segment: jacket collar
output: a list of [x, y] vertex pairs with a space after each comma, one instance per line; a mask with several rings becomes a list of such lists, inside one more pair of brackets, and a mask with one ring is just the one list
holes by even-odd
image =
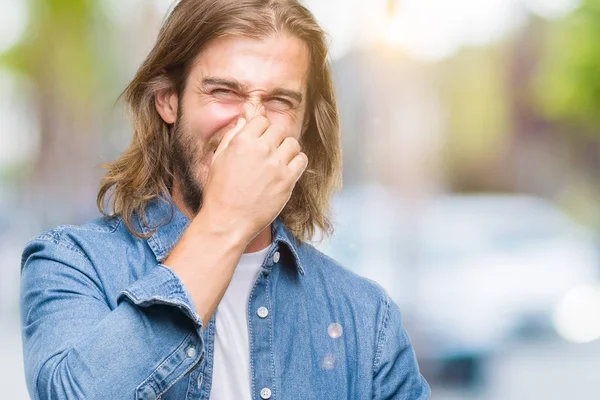
[[[145, 217], [147, 224], [141, 223], [140, 218], [137, 218], [138, 229], [145, 235], [151, 235], [146, 241], [153, 252], [158, 262], [163, 262], [168, 256], [178, 242], [189, 225], [190, 221], [178, 208], [170, 197], [168, 198], [158, 198], [149, 202], [146, 208]], [[294, 266], [303, 277], [305, 273], [304, 267], [299, 256], [302, 245], [285, 225], [278, 216], [272, 224], [272, 234], [273, 242], [267, 256], [268, 260], [267, 266], [272, 266], [273, 264], [271, 260], [273, 253], [282, 247], [286, 248], [291, 256]], [[153, 227], [157, 228], [152, 235]]]

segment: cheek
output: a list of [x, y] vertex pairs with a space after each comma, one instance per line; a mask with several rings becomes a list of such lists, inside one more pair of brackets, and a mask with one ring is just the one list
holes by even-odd
[[216, 134], [229, 125], [236, 119], [239, 114], [239, 110], [235, 107], [228, 105], [212, 103], [204, 106], [186, 110], [186, 117], [188, 125], [191, 131], [195, 133], [202, 141], [206, 141], [210, 139]]

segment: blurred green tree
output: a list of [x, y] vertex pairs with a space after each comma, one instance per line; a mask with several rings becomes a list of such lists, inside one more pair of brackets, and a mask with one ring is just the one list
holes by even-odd
[[534, 82], [534, 91], [536, 100], [543, 114], [551, 120], [564, 122], [570, 125], [578, 127], [577, 131], [600, 137], [600, 0], [583, 0], [579, 8], [562, 19], [548, 24], [545, 43], [543, 50], [537, 78]]
[[26, 32], [20, 41], [0, 58], [6, 66], [27, 75], [39, 88], [51, 88], [60, 87], [61, 101], [88, 101], [93, 98], [99, 78], [109, 65], [109, 60], [103, 50], [99, 35], [109, 31], [110, 25], [103, 0], [28, 0], [29, 17]]
[[453, 57], [440, 64], [441, 92], [446, 108], [446, 141], [441, 155], [444, 163], [445, 178], [452, 190], [463, 191], [487, 191], [510, 190], [512, 186], [509, 170], [502, 167], [510, 150], [513, 137], [513, 130], [510, 103], [510, 46], [503, 42], [484, 47], [463, 49]]
[[81, 206], [94, 196], [101, 170], [92, 166], [99, 164], [99, 150], [104, 118], [111, 107], [111, 97], [115, 83], [115, 65], [109, 38], [113, 31], [105, 0], [28, 0], [28, 23], [25, 33], [18, 43], [0, 56], [0, 65], [26, 78], [33, 90], [30, 96], [31, 110], [39, 125], [39, 152], [23, 170], [23, 193], [27, 206], [41, 226], [53, 225], [59, 222], [76, 222], [89, 213], [89, 205]]
[[597, 203], [600, 198], [600, 182], [597, 176], [597, 172], [600, 165], [600, 0], [581, 0], [579, 7], [570, 14], [561, 19], [547, 24], [545, 31], [545, 38], [536, 78], [532, 81], [533, 95], [538, 109], [549, 121], [553, 122], [552, 129], [560, 134], [557, 138], [567, 155], [565, 166], [567, 181], [559, 199], [561, 203], [579, 217], [581, 221], [600, 228], [600, 210]]

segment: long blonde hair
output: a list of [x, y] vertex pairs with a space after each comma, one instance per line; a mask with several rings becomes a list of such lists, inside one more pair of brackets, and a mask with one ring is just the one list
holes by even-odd
[[[171, 159], [173, 141], [169, 125], [162, 120], [155, 108], [155, 96], [159, 91], [174, 90], [181, 96], [193, 61], [206, 43], [215, 38], [231, 35], [260, 39], [272, 34], [285, 32], [304, 40], [310, 51], [307, 109], [309, 124], [301, 139], [302, 148], [310, 160], [307, 169], [296, 185], [289, 201], [279, 216], [299, 241], [312, 240], [318, 228], [324, 235], [331, 235], [333, 229], [329, 215], [329, 204], [333, 192], [341, 186], [341, 146], [338, 114], [330, 70], [327, 59], [327, 46], [324, 33], [310, 12], [295, 0], [181, 0], [174, 8], [161, 28], [155, 45], [123, 93], [132, 120], [133, 138], [130, 147], [114, 162], [104, 166], [107, 172], [101, 183], [97, 203], [100, 213], [110, 217], [121, 216], [128, 229], [137, 237], [147, 237], [133, 228], [133, 216], [138, 215], [143, 224], [147, 224], [145, 216], [146, 206], [152, 199], [169, 197], [174, 178]], [[105, 203], [109, 203], [112, 209], [109, 213]]]

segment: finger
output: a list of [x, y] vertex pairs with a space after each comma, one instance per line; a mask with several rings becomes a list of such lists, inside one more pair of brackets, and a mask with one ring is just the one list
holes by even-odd
[[227, 147], [229, 143], [235, 136], [246, 124], [246, 120], [243, 118], [239, 118], [237, 121], [235, 127], [228, 131], [225, 135], [221, 141], [213, 157], [213, 162]]
[[241, 133], [241, 134], [250, 136], [255, 137], [261, 137], [269, 127], [271, 123], [267, 117], [263, 116], [257, 116], [248, 121], [246, 126]]
[[286, 137], [281, 144], [277, 150], [277, 155], [282, 160], [287, 164], [288, 164], [293, 160], [295, 156], [299, 154], [301, 150], [301, 147], [299, 143], [295, 138], [291, 137]]
[[260, 138], [260, 140], [267, 144], [271, 149], [276, 150], [281, 144], [287, 136], [285, 128], [283, 126], [275, 124], [271, 124], [268, 128]]
[[300, 178], [306, 169], [308, 164], [308, 159], [305, 153], [299, 152], [292, 160], [288, 165], [288, 169], [289, 169], [291, 174], [296, 178], [296, 182]]

